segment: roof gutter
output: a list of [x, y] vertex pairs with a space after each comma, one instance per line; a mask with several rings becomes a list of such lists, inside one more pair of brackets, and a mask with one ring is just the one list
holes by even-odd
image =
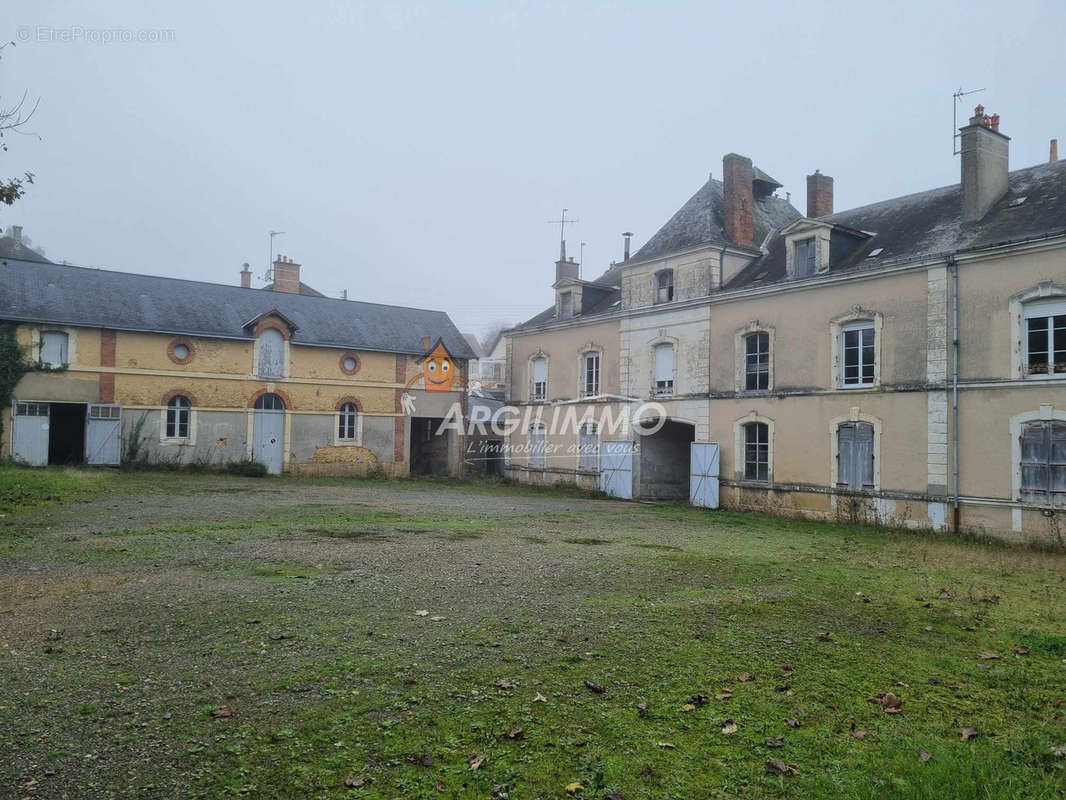
[[960, 531], [960, 478], [959, 455], [959, 374], [960, 370], [959, 363], [960, 346], [959, 331], [959, 287], [958, 264], [954, 254], [948, 255], [948, 265], [952, 275], [952, 452], [953, 474], [953, 504], [952, 523], [954, 534]]

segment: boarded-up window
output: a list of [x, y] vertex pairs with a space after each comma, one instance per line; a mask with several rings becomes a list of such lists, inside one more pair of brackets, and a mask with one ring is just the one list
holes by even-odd
[[756, 332], [745, 337], [745, 389], [749, 391], [767, 390], [769, 386], [769, 334], [765, 332]]
[[841, 424], [838, 428], [838, 474], [837, 485], [854, 490], [870, 489], [874, 487], [874, 428], [869, 422], [849, 422]]
[[589, 397], [593, 397], [599, 394], [600, 378], [600, 356], [598, 352], [594, 351], [583, 353], [582, 362], [582, 396]]
[[529, 455], [528, 462], [530, 467], [541, 468], [545, 467], [546, 455], [546, 432], [543, 424], [535, 424], [530, 428], [529, 437]]
[[565, 292], [560, 295], [560, 316], [563, 318], [570, 318], [573, 314], [573, 296], [571, 292]]
[[55, 331], [44, 331], [41, 336], [40, 358], [41, 364], [52, 366], [61, 366], [68, 363], [68, 336], [65, 332]]
[[1041, 421], [1027, 424], [1023, 427], [1021, 438], [1021, 497], [1023, 501], [1066, 508], [1066, 423], [1057, 421]]
[[653, 351], [654, 371], [654, 393], [658, 396], [667, 396], [673, 394], [674, 386], [674, 348], [672, 344], [662, 344], [656, 346]]
[[531, 360], [531, 376], [530, 399], [535, 401], [538, 400], [545, 400], [547, 396], [546, 388], [548, 363], [546, 358], [542, 357], [538, 357]]
[[263, 377], [284, 377], [284, 338], [280, 332], [273, 328], [266, 328], [260, 333], [258, 341], [258, 376]]
[[806, 277], [814, 274], [816, 267], [816, 259], [817, 253], [816, 242], [814, 238], [809, 238], [795, 243], [794, 248], [794, 273], [796, 277]]
[[587, 423], [581, 427], [579, 438], [579, 469], [589, 471], [599, 471], [599, 441], [597, 424]]
[[745, 452], [744, 474], [745, 480], [762, 481], [768, 481], [769, 448], [768, 425], [764, 423], [754, 422], [744, 424]]

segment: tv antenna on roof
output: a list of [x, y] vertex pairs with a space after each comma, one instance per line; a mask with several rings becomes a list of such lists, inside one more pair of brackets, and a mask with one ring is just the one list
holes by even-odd
[[574, 224], [579, 220], [575, 219], [567, 220], [565, 216], [568, 210], [564, 207], [559, 220], [549, 220], [548, 224], [560, 224], [560, 261], [566, 261], [565, 235], [565, 224]]
[[269, 232], [270, 246], [270, 256], [267, 270], [264, 276], [264, 280], [269, 281], [273, 281], [274, 246], [274, 238], [277, 236], [283, 235], [287, 232], [270, 230]]
[[964, 96], [985, 91], [984, 88], [964, 91], [961, 87], [952, 95], [953, 99], [953, 155], [957, 155], [961, 153], [961, 149], [956, 142], [962, 136], [958, 133], [957, 114], [958, 106]]

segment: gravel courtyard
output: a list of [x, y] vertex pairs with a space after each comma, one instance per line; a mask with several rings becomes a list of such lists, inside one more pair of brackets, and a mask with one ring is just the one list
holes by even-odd
[[0, 516], [0, 796], [43, 798], [285, 797], [463, 798], [944, 797], [1056, 797], [1066, 785], [1066, 556], [917, 534], [697, 511], [683, 506], [627, 504], [553, 491], [439, 482], [261, 479], [173, 474], [72, 474], [80, 490]]

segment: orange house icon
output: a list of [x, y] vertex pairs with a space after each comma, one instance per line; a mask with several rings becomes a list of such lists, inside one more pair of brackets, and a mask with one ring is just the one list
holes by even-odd
[[452, 385], [455, 378], [456, 368], [455, 361], [444, 345], [442, 339], [438, 338], [435, 344], [421, 360], [423, 365], [422, 372], [425, 390], [429, 392], [447, 392], [452, 391]]

